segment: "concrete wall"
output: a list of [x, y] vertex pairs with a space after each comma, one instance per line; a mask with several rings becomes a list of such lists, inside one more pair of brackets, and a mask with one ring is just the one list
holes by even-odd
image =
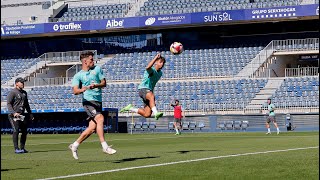
[[[276, 56], [274, 60], [273, 59], [271, 64], [269, 64], [268, 69], [273, 69], [278, 76], [279, 77], [284, 77], [285, 75], [285, 68], [294, 68], [298, 67], [299, 62], [298, 60], [298, 56], [296, 55], [284, 55], [280, 56]], [[271, 70], [271, 77], [276, 77], [276, 76]]]
[[37, 74], [37, 78], [49, 78], [62, 77], [66, 77], [66, 70], [71, 67], [71, 65], [65, 66], [66, 65], [62, 65], [60, 66], [49, 66], [48, 65], [47, 70], [43, 70], [43, 73], [41, 73]]
[[278, 55], [280, 56], [275, 56], [267, 68], [270, 69], [271, 69], [271, 77], [276, 77], [276, 75], [272, 72], [272, 68], [278, 76], [279, 77], [284, 77], [285, 75], [285, 68], [293, 68], [304, 67], [311, 66], [309, 67], [314, 67], [318, 66], [317, 61], [300, 61], [299, 59], [299, 55]]

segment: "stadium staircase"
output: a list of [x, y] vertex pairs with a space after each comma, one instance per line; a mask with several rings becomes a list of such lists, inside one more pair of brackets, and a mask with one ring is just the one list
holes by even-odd
[[260, 67], [270, 59], [273, 54], [273, 45], [272, 41], [254, 57], [251, 62], [248, 63], [235, 77], [237, 78], [250, 77], [250, 78], [254, 76], [256, 71], [259, 70]]
[[57, 1], [48, 9], [52, 9], [53, 11], [53, 16], [55, 16], [58, 12], [59, 14], [60, 10], [66, 6], [68, 5], [63, 1]]
[[246, 113], [247, 112], [254, 113], [260, 113], [261, 107], [266, 103], [267, 99], [271, 97], [281, 85], [285, 78], [284, 77], [281, 77], [277, 78], [270, 78], [267, 83], [265, 87], [260, 90], [252, 100], [245, 108]]
[[14, 84], [16, 78], [20, 77], [24, 78], [28, 78], [29, 77], [33, 74], [34, 75], [38, 72], [39, 72], [43, 71], [41, 70], [46, 68], [46, 63], [47, 65], [48, 61], [40, 61], [38, 62], [34, 65], [30, 67], [31, 68], [25, 70], [24, 72], [20, 73], [16, 76], [9, 80], [6, 84], [10, 86]]
[[132, 7], [125, 16], [126, 17], [132, 17], [136, 16], [136, 13], [139, 12], [141, 7], [145, 5], [143, 4], [149, 0], [140, 0], [135, 3], [131, 5], [133, 6]]

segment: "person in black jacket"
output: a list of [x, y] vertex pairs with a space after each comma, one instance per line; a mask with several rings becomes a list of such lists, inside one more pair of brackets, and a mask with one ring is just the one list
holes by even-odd
[[[29, 152], [25, 149], [25, 146], [27, 135], [28, 119], [33, 120], [34, 118], [31, 112], [27, 97], [27, 92], [23, 90], [25, 80], [20, 77], [15, 80], [15, 88], [11, 90], [7, 96], [7, 102], [8, 112], [9, 110], [8, 118], [13, 129], [13, 141], [15, 152], [15, 153], [19, 154], [21, 153], [25, 153]], [[19, 149], [18, 142], [19, 128], [21, 133], [20, 143], [20, 147]], [[24, 118], [26, 117], [25, 110], [27, 110], [29, 117], [30, 118]]]

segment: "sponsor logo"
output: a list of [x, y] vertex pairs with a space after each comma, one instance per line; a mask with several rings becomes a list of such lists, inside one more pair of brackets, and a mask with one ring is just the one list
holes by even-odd
[[186, 20], [186, 16], [182, 15], [180, 16], [168, 16], [158, 17], [157, 20], [162, 22], [161, 23], [161, 24], [174, 23], [179, 23], [183, 21], [185, 18]]
[[155, 23], [156, 19], [153, 17], [148, 18], [145, 22], [145, 25], [151, 25]]
[[293, 8], [279, 8], [267, 9], [253, 10], [251, 11], [252, 15], [252, 18], [257, 19], [263, 18], [267, 18], [287, 17], [292, 17], [296, 16], [296, 8], [292, 7]]
[[232, 19], [231, 20], [231, 15], [229, 13], [225, 12], [221, 14], [219, 13], [220, 14], [213, 13], [212, 15], [204, 16], [204, 22], [210, 22], [225, 21], [231, 21]]
[[174, 20], [179, 21], [180, 19], [180, 21], [186, 18], [184, 15], [180, 15], [182, 16], [172, 16], [158, 17], [159, 22], [160, 21], [163, 21], [172, 20], [170, 21]]
[[118, 21], [114, 19], [112, 20], [108, 20], [106, 25], [106, 29], [110, 28], [114, 28], [123, 27], [124, 21], [124, 19], [119, 21]]
[[34, 25], [20, 25], [18, 26], [11, 26], [1, 27], [1, 34], [4, 35], [16, 35], [21, 34], [21, 31], [24, 31], [29, 33], [24, 33], [27, 34], [32, 34], [28, 32], [29, 30], [31, 33], [31, 30], [35, 30], [36, 28], [36, 26]]
[[58, 30], [63, 31], [72, 31], [81, 30], [81, 24], [70, 23], [65, 25], [61, 24], [59, 25], [60, 24], [56, 24], [53, 26], [53, 30], [56, 31], [60, 31]]
[[268, 14], [283, 13], [289, 13], [296, 12], [296, 9], [294, 8], [274, 8], [270, 9], [265, 9], [253, 10], [251, 11], [253, 15], [254, 14]]

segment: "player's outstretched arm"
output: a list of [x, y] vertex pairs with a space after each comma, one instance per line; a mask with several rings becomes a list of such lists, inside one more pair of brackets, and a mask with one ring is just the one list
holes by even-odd
[[159, 52], [154, 58], [155, 59], [152, 59], [149, 63], [146, 68], [146, 70], [148, 70], [152, 67], [156, 60], [160, 58], [161, 56]]

